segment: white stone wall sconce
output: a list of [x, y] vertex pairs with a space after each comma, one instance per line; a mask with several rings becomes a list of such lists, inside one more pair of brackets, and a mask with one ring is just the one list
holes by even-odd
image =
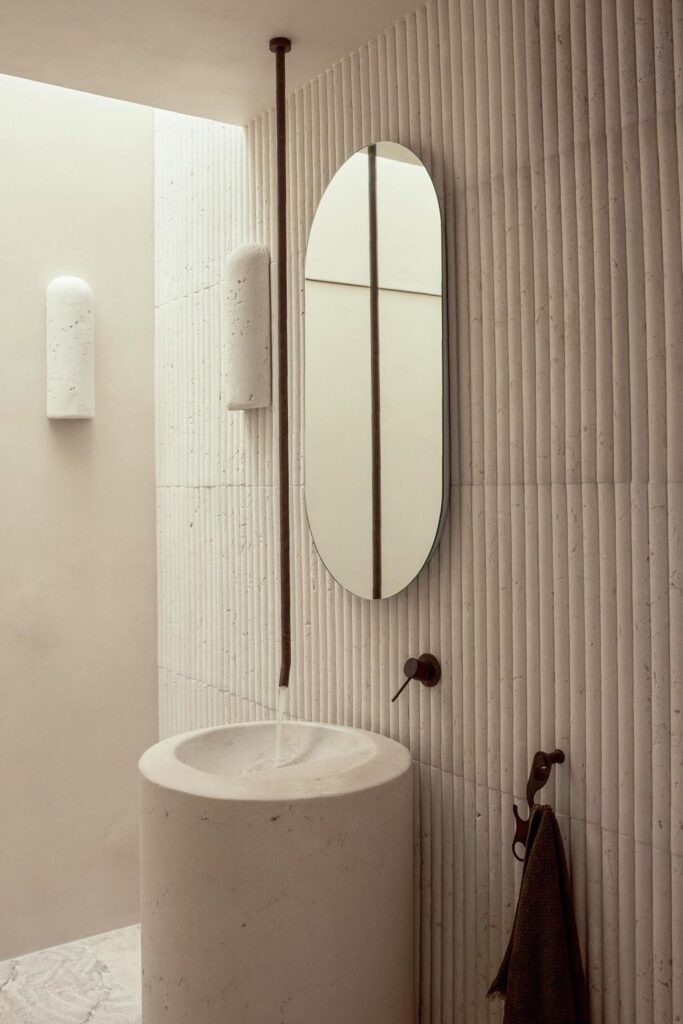
[[51, 419], [89, 419], [95, 416], [94, 348], [94, 308], [92, 291], [88, 283], [77, 277], [64, 276], [53, 279], [48, 286], [46, 307], [47, 371], [47, 416]]
[[256, 244], [245, 244], [235, 249], [227, 259], [227, 323], [228, 327], [225, 384], [228, 410], [245, 410], [269, 407], [271, 403], [271, 321], [270, 298], [270, 256], [266, 247]]

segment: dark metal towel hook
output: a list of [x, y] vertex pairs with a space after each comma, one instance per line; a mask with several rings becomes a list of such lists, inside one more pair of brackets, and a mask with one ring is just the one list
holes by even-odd
[[520, 817], [517, 805], [513, 805], [513, 811], [516, 823], [516, 828], [512, 846], [513, 854], [517, 860], [523, 861], [524, 857], [518, 855], [516, 848], [518, 844], [526, 847], [529, 830], [529, 825], [533, 811], [537, 805], [535, 799], [536, 793], [545, 786], [550, 776], [553, 764], [565, 762], [565, 754], [560, 748], [548, 753], [538, 750], [534, 756], [526, 790], [526, 797], [529, 810], [529, 815], [526, 820]]

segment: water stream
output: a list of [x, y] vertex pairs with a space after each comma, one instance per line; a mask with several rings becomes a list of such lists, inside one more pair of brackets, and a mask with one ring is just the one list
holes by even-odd
[[276, 709], [275, 749], [274, 756], [275, 767], [279, 767], [281, 763], [282, 730], [285, 702], [288, 695], [288, 688], [279, 686], [277, 694]]

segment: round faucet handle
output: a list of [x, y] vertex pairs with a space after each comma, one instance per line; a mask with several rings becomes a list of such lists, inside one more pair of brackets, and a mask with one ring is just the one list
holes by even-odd
[[426, 652], [417, 658], [408, 658], [404, 665], [405, 681], [397, 692], [392, 698], [393, 703], [412, 679], [417, 679], [426, 686], [431, 687], [439, 682], [441, 675], [441, 669], [440, 664], [436, 657]]
[[420, 681], [425, 685], [430, 686], [436, 685], [440, 681], [441, 669], [438, 660], [430, 653], [421, 654], [419, 658], [410, 658], [405, 662], [404, 669], [405, 675], [410, 679], [416, 679]]

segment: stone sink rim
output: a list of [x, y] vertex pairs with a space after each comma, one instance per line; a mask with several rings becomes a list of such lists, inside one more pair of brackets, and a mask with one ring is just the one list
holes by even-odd
[[[274, 751], [276, 724], [272, 719], [252, 722], [212, 726], [175, 735], [160, 741], [148, 749], [139, 760], [139, 772], [152, 784], [193, 797], [226, 801], [284, 802], [338, 798], [387, 785], [412, 769], [410, 751], [400, 743], [380, 734], [350, 726], [294, 720], [283, 721], [283, 748], [286, 764], [249, 771], [217, 771], [197, 766], [211, 761], [211, 755], [220, 757], [222, 745], [227, 755], [231, 755], [231, 737], [237, 741], [249, 738], [249, 731], [254, 731], [255, 758], [268, 735]], [[304, 758], [287, 763], [288, 744], [298, 735], [303, 739], [308, 732], [312, 740], [320, 739], [329, 751], [326, 756]]]

